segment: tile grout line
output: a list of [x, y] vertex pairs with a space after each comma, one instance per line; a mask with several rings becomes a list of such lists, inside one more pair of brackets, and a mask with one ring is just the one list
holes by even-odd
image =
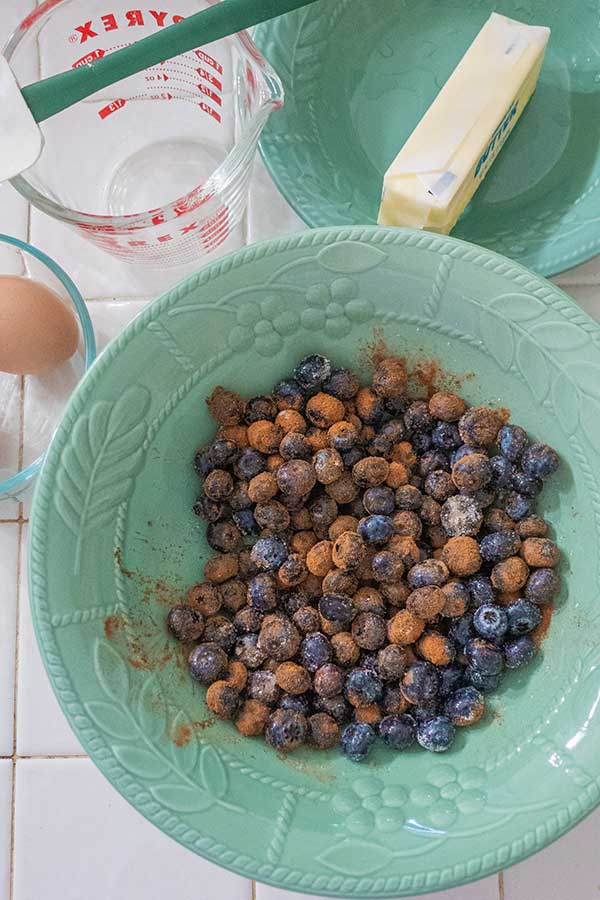
[[14, 894], [14, 864], [15, 830], [17, 757], [16, 753], [17, 747], [17, 710], [19, 655], [19, 626], [20, 604], [20, 585], [22, 562], [22, 546], [23, 522], [18, 522], [16, 597], [15, 610], [16, 615], [15, 622], [15, 649], [14, 672], [13, 699], [12, 779], [11, 794], [10, 850], [9, 873], [9, 900], [13, 900]]
[[256, 900], [256, 884], [255, 880], [251, 880], [251, 900]]
[[499, 900], [505, 900], [504, 872], [500, 871], [498, 874], [498, 880]]

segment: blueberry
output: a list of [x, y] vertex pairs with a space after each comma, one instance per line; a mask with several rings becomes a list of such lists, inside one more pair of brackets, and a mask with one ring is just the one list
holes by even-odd
[[505, 510], [512, 519], [519, 521], [531, 515], [534, 509], [534, 507], [531, 499], [520, 494], [514, 491], [510, 491], [506, 497], [505, 502]]
[[525, 587], [525, 595], [527, 599], [535, 603], [546, 603], [552, 601], [560, 589], [560, 577], [552, 568], [540, 568], [531, 573]]
[[479, 452], [477, 448], [467, 444], [462, 444], [453, 454], [450, 461], [452, 466], [458, 461], [464, 457]]
[[384, 515], [372, 515], [360, 520], [358, 527], [358, 534], [362, 537], [364, 541], [370, 544], [385, 544], [392, 536], [394, 532], [394, 526], [391, 518]]
[[236, 630], [239, 634], [257, 633], [259, 632], [263, 617], [259, 611], [247, 606], [240, 610], [235, 614], [233, 622]]
[[415, 511], [421, 508], [423, 497], [421, 492], [418, 488], [411, 484], [407, 484], [397, 488], [395, 495], [395, 501], [398, 509], [403, 510]]
[[278, 751], [289, 752], [294, 750], [304, 742], [307, 732], [307, 725], [306, 718], [299, 712], [289, 709], [278, 709], [270, 716], [265, 729], [265, 742]]
[[424, 587], [431, 586], [442, 586], [448, 579], [448, 568], [442, 561], [434, 559], [426, 559], [425, 561], [414, 566], [408, 571], [408, 584], [414, 590]]
[[333, 718], [338, 724], [342, 724], [348, 721], [352, 713], [352, 708], [341, 694], [330, 698], [323, 697], [316, 695], [314, 701], [315, 708], [320, 711], [325, 712]]
[[467, 643], [475, 634], [473, 626], [473, 613], [466, 613], [450, 628], [449, 635], [453, 641], [459, 648], [463, 648]]
[[361, 663], [361, 668], [368, 669], [374, 673], [379, 676], [379, 652], [370, 652], [362, 654]]
[[198, 451], [195, 455], [193, 463], [194, 469], [203, 480], [217, 465], [212, 462], [205, 449], [204, 449]]
[[248, 447], [243, 449], [234, 466], [234, 472], [239, 479], [249, 481], [255, 476], [266, 470], [266, 457], [258, 451]]
[[475, 574], [467, 579], [466, 583], [470, 594], [472, 606], [476, 607], [485, 604], [493, 604], [495, 599], [495, 593], [490, 578], [482, 574]]
[[423, 748], [432, 752], [443, 752], [448, 750], [454, 741], [455, 735], [455, 729], [450, 719], [445, 716], [437, 716], [420, 725], [417, 730], [417, 741]]
[[500, 673], [503, 667], [503, 659], [502, 650], [493, 644], [481, 638], [473, 638], [466, 643], [464, 650], [465, 655], [470, 666], [487, 675], [494, 675]]
[[172, 634], [177, 640], [185, 642], [195, 641], [200, 638], [204, 630], [204, 618], [201, 612], [193, 607], [186, 605], [172, 607], [167, 617], [167, 626]]
[[506, 530], [487, 535], [480, 541], [480, 554], [486, 561], [495, 562], [506, 559], [517, 554], [521, 545], [521, 541], [519, 536], [515, 530]]
[[379, 725], [379, 732], [384, 741], [387, 745], [395, 750], [404, 750], [414, 743], [416, 736], [416, 723], [412, 716], [407, 714], [391, 715], [384, 717]]
[[545, 444], [541, 443], [533, 443], [524, 452], [521, 459], [521, 467], [526, 474], [538, 478], [545, 478], [557, 470], [560, 462], [558, 455], [552, 448]]
[[476, 609], [473, 618], [473, 624], [477, 632], [483, 637], [494, 641], [498, 641], [502, 639], [506, 633], [508, 626], [508, 615], [502, 607], [487, 604], [483, 604]]
[[253, 577], [248, 583], [247, 595], [250, 606], [262, 613], [270, 612], [276, 609], [278, 601], [277, 586], [275, 578], [265, 573], [261, 573]]
[[480, 508], [476, 501], [470, 496], [457, 495], [448, 498], [443, 504], [440, 515], [442, 525], [449, 536], [474, 536], [478, 534], [483, 520], [483, 516]]
[[235, 483], [233, 492], [228, 499], [228, 504], [233, 512], [237, 512], [250, 509], [252, 505], [252, 501], [249, 496], [247, 484], [244, 480], [239, 482]]
[[427, 452], [432, 447], [431, 436], [429, 433], [424, 432], [412, 434], [411, 441], [414, 450], [417, 454], [421, 455]]
[[221, 503], [213, 501], [204, 495], [201, 495], [193, 506], [193, 511], [195, 515], [211, 523], [215, 523], [224, 517], [227, 508]]
[[265, 420], [271, 420], [275, 418], [277, 414], [277, 405], [272, 397], [266, 396], [259, 396], [251, 399], [246, 403], [245, 417], [245, 421], [250, 424], [254, 422]]
[[536, 646], [532, 637], [528, 633], [508, 642], [504, 646], [504, 657], [506, 667], [510, 669], [520, 668], [529, 664], [535, 655], [536, 651]]
[[228, 659], [227, 655], [223, 649], [214, 642], [199, 645], [192, 650], [189, 657], [189, 670], [191, 677], [195, 680], [208, 685], [222, 678], [227, 671], [228, 665]]
[[376, 740], [376, 733], [374, 729], [371, 725], [364, 723], [350, 723], [343, 730], [341, 736], [341, 748], [343, 753], [351, 760], [355, 762], [360, 762], [366, 758], [370, 752]]
[[284, 694], [279, 701], [279, 708], [293, 710], [305, 716], [310, 715], [310, 703], [308, 697], [305, 695], [296, 695]]
[[357, 707], [368, 706], [379, 701], [381, 698], [383, 690], [383, 685], [381, 680], [372, 669], [366, 668], [354, 668], [347, 674], [344, 690], [345, 695], [352, 705]]
[[530, 475], [520, 470], [514, 470], [511, 479], [511, 485], [514, 491], [526, 497], [534, 497], [539, 494], [543, 487], [542, 479]]
[[376, 456], [387, 456], [393, 452], [394, 446], [406, 439], [406, 430], [403, 422], [397, 419], [393, 419], [383, 425], [369, 446], [370, 454]]
[[258, 646], [258, 634], [253, 632], [241, 636], [237, 641], [235, 645], [235, 657], [249, 669], [256, 669], [263, 664], [266, 658], [266, 654]]
[[496, 488], [506, 488], [510, 486], [514, 468], [512, 462], [502, 455], [491, 457], [490, 462], [492, 475], [491, 480], [491, 484]]
[[442, 450], [450, 450], [458, 448], [462, 442], [457, 425], [449, 422], [442, 422], [433, 429], [431, 437], [433, 446]]
[[294, 376], [296, 380], [305, 391], [310, 391], [322, 385], [331, 376], [331, 364], [329, 360], [322, 356], [315, 354], [306, 357], [299, 363], [294, 372]]
[[424, 489], [426, 494], [431, 496], [439, 502], [442, 503], [452, 496], [456, 494], [456, 488], [448, 471], [442, 470], [436, 470], [427, 474], [424, 483]]
[[237, 634], [234, 625], [229, 619], [220, 615], [207, 618], [203, 637], [205, 641], [219, 645], [224, 651], [228, 653], [233, 650], [237, 638]]
[[526, 599], [519, 599], [507, 608], [508, 626], [509, 635], [524, 635], [530, 632], [540, 624], [542, 616], [538, 606]]
[[502, 455], [512, 462], [516, 462], [522, 454], [527, 446], [528, 442], [527, 434], [521, 427], [509, 424], [501, 428], [498, 434], [497, 439]]
[[276, 675], [270, 670], [259, 669], [258, 671], [253, 671], [248, 674], [247, 686], [246, 690], [249, 697], [270, 706], [276, 705], [280, 697], [281, 692], [276, 682]]
[[323, 386], [323, 391], [336, 397], [342, 400], [350, 400], [356, 395], [360, 387], [360, 383], [356, 374], [350, 370], [345, 368], [337, 368], [332, 370], [330, 375]]
[[388, 644], [378, 651], [376, 666], [375, 670], [384, 681], [398, 681], [404, 673], [406, 667], [407, 655], [404, 649], [398, 645], [394, 644]]
[[450, 471], [450, 462], [447, 455], [439, 450], [428, 450], [421, 458], [419, 462], [419, 471], [422, 476], [425, 476], [431, 472], [438, 470]]
[[210, 523], [206, 531], [206, 536], [207, 542], [212, 549], [224, 553], [234, 552], [240, 548], [241, 539], [241, 535], [235, 524], [230, 521], [221, 521], [216, 523]]
[[234, 522], [241, 533], [243, 535], [247, 536], [259, 534], [260, 528], [255, 519], [252, 510], [248, 509], [243, 509], [234, 513], [232, 517]]
[[449, 696], [453, 693], [463, 684], [464, 676], [464, 671], [462, 666], [456, 662], [449, 665], [437, 668], [440, 681], [439, 686], [439, 693], [440, 697], [445, 698]]
[[482, 694], [489, 694], [495, 692], [500, 685], [502, 678], [502, 673], [491, 675], [483, 673], [478, 669], [468, 666], [465, 670], [465, 679]]
[[417, 704], [419, 705], [411, 707], [411, 712], [418, 726], [438, 716], [441, 712], [440, 704], [437, 698], [435, 699]]
[[458, 689], [446, 702], [444, 709], [446, 714], [455, 726], [468, 726], [478, 721], [483, 715], [485, 706], [485, 702], [483, 694], [473, 686], [466, 686]]
[[299, 383], [295, 379], [291, 378], [280, 381], [276, 384], [274, 390], [275, 399], [281, 409], [290, 408], [298, 410], [302, 408], [305, 399], [303, 391]]
[[287, 614], [290, 618], [301, 608], [307, 605], [307, 597], [301, 593], [293, 593], [289, 595], [285, 601], [285, 607]]
[[364, 458], [365, 454], [363, 450], [357, 447], [355, 447], [350, 450], [342, 454], [342, 457], [345, 467], [350, 469], [359, 461]]
[[356, 615], [357, 611], [353, 605], [351, 598], [343, 595], [330, 593], [322, 596], [319, 602], [319, 611], [324, 619], [342, 625], [349, 625]]
[[306, 636], [302, 641], [300, 648], [300, 653], [301, 663], [309, 672], [313, 673], [323, 665], [331, 660], [332, 654], [332, 650], [330, 642], [327, 637], [320, 632], [313, 632]]
[[395, 508], [395, 499], [393, 490], [388, 487], [372, 487], [365, 491], [363, 498], [363, 504], [367, 512], [372, 515], [378, 515], [391, 516]]
[[258, 539], [252, 548], [251, 553], [251, 560], [259, 569], [272, 572], [278, 569], [288, 557], [289, 553], [287, 546], [279, 537], [272, 536]]
[[402, 691], [407, 700], [413, 704], [417, 704], [435, 698], [438, 693], [439, 687], [439, 676], [437, 670], [431, 663], [424, 661], [419, 661], [414, 663], [409, 667], [404, 676], [402, 682]]
[[404, 414], [404, 423], [407, 430], [412, 434], [416, 434], [431, 431], [434, 421], [429, 411], [428, 403], [422, 400], [418, 400], [411, 403]]
[[232, 441], [224, 439], [218, 439], [207, 448], [207, 456], [213, 467], [221, 468], [226, 466], [234, 460], [238, 453], [238, 445]]

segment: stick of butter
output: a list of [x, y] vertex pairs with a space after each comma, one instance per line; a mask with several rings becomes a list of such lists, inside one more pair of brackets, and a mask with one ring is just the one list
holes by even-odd
[[385, 174], [382, 200], [378, 221], [380, 225], [407, 226], [448, 234], [469, 202], [522, 113], [536, 86], [550, 32], [550, 28], [529, 26], [493, 12], [476, 38]]

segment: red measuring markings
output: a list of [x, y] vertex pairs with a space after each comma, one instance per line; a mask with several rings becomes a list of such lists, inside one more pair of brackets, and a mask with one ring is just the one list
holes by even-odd
[[220, 95], [210, 89], [208, 86], [200, 84], [198, 87], [201, 93], [208, 97], [215, 102], [218, 106], [222, 106], [222, 99]]
[[211, 116], [219, 123], [221, 123], [221, 115], [208, 104], [203, 101], [202, 100], [199, 104], [200, 109], [205, 112]]
[[96, 60], [101, 59], [105, 55], [105, 51], [99, 48], [92, 51], [79, 59], [72, 64], [72, 68], [74, 69], [82, 66], [91, 64]]
[[203, 78], [218, 89], [220, 92], [222, 89], [222, 82], [213, 75], [206, 70], [200, 67], [197, 71], [201, 78]]
[[198, 59], [203, 62], [209, 65], [216, 70], [219, 74], [223, 75], [223, 68], [221, 64], [216, 60], [209, 55], [204, 51], [200, 49], [196, 49], [194, 52]]
[[98, 114], [101, 119], [105, 119], [112, 114], [125, 106], [127, 100], [120, 98], [111, 102], [111, 103], [99, 110]]

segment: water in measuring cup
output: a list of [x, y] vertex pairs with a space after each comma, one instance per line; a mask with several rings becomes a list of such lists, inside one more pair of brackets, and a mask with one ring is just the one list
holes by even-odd
[[[204, 186], [232, 150], [239, 132], [235, 86], [239, 51], [235, 40], [225, 39], [160, 64], [111, 86], [42, 125], [46, 150], [34, 176], [59, 204], [93, 214], [119, 216], [154, 210]], [[59, 19], [40, 33], [41, 78], [68, 67], [79, 66], [131, 43], [134, 28], [138, 38], [156, 29], [156, 14], [148, 10], [124, 10], [121, 14], [109, 12], [77, 27], [66, 19], [61, 32]], [[179, 17], [160, 11], [165, 26]]]

